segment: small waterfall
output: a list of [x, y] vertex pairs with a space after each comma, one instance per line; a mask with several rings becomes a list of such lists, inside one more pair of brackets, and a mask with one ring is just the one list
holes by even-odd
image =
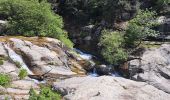
[[22, 68], [26, 70], [27, 70], [28, 74], [33, 75], [33, 73], [24, 62], [21, 56], [15, 53], [15, 51], [10, 48], [10, 47], [5, 44], [4, 45], [4, 46], [7, 51], [9, 56], [12, 61], [20, 63]]
[[80, 54], [80, 57], [86, 60], [91, 60], [93, 57], [93, 55], [89, 54], [83, 52], [78, 49], [74, 48], [75, 51], [79, 54]]
[[92, 73], [89, 73], [90, 76], [94, 77], [98, 77], [99, 76], [96, 71], [96, 68], [94, 68]]
[[[89, 61], [93, 67], [94, 66], [97, 64], [93, 61], [94, 60], [93, 57], [96, 57], [90, 54], [85, 53], [78, 49], [74, 48], [74, 49], [80, 56], [82, 58]], [[87, 74], [93, 77], [97, 77], [100, 76], [97, 72], [96, 68], [93, 68], [93, 71], [92, 71]], [[122, 76], [117, 72], [114, 72], [109, 74], [111, 75], [109, 76], [120, 77]], [[105, 65], [105, 64], [104, 63], [104, 65]]]
[[118, 77], [122, 77], [119, 73], [115, 72], [111, 74], [111, 76]]

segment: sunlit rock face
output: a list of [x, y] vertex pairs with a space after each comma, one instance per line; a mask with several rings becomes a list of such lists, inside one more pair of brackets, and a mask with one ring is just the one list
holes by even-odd
[[170, 94], [164, 92], [160, 90], [159, 90], [151, 85], [146, 84], [148, 83], [141, 82], [137, 82], [119, 77], [103, 76], [99, 77], [77, 77], [64, 80], [63, 81], [54, 83], [53, 88], [55, 90], [63, 94], [65, 100], [169, 100]]
[[[40, 89], [39, 83], [45, 83], [49, 84], [54, 81], [60, 81], [60, 80], [76, 76], [81, 76], [86, 74], [84, 67], [88, 66], [88, 61], [79, 56], [74, 50], [66, 47], [63, 43], [56, 39], [50, 38], [29, 37], [15, 36], [0, 36], [0, 58], [1, 62], [0, 67], [0, 73], [2, 73], [10, 76], [11, 78], [11, 85], [6, 88], [0, 87], [0, 93], [3, 92], [0, 96], [0, 100], [4, 100], [7, 96], [9, 99], [22, 100], [27, 100], [29, 97], [29, 90], [32, 88], [37, 91], [41, 90]], [[25, 69], [29, 75], [24, 78], [25, 79], [20, 79], [19, 74], [21, 69]]]
[[170, 93], [170, 45], [168, 44], [164, 44], [160, 46], [162, 47], [156, 48], [154, 48], [146, 50], [141, 57], [141, 60], [137, 59], [130, 61], [128, 65], [129, 65], [129, 70], [131, 78], [135, 80], [140, 81], [146, 82], [151, 85], [152, 85], [157, 88], [168, 93]]
[[73, 50], [66, 47], [60, 41], [56, 39], [48, 38], [28, 37], [30, 38], [22, 37], [0, 37], [1, 41], [2, 41], [1, 44], [2, 52], [0, 53], [4, 53], [4, 55], [9, 57], [13, 62], [19, 62], [23, 68], [27, 70], [30, 75], [41, 75], [47, 72], [49, 73], [47, 74], [58, 75], [66, 75], [70, 76], [78, 74], [84, 74], [86, 73], [83, 67], [85, 67], [82, 62], [86, 62], [84, 58], [79, 56]]

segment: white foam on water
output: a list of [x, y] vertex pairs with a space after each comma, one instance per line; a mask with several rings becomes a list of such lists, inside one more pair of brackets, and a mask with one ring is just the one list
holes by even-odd
[[74, 48], [74, 49], [78, 54], [79, 52], [80, 57], [86, 60], [91, 60], [93, 56], [94, 55], [88, 54], [83, 52], [78, 49]]
[[99, 76], [96, 71], [96, 67], [95, 69], [94, 67], [93, 72], [89, 73], [89, 76], [96, 77], [98, 77]]

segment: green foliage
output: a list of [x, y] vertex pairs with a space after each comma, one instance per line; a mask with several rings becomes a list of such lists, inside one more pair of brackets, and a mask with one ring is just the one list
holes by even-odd
[[9, 97], [7, 96], [5, 96], [5, 100], [9, 100]]
[[59, 40], [63, 42], [67, 47], [72, 48], [73, 48], [74, 45], [73, 42], [71, 42], [68, 38], [68, 37], [61, 35], [59, 38]]
[[149, 2], [152, 6], [153, 9], [157, 11], [157, 13], [161, 14], [165, 14], [168, 13], [166, 14], [170, 13], [170, 8], [169, 10], [170, 6], [170, 0], [150, 0], [150, 2]]
[[3, 60], [0, 60], [0, 65], [3, 65], [4, 64]]
[[23, 79], [28, 75], [27, 70], [23, 69], [21, 69], [18, 76], [19, 76], [20, 79]]
[[44, 87], [42, 88], [41, 89], [40, 94], [37, 94], [34, 89], [30, 89], [29, 95], [30, 94], [29, 100], [61, 100], [61, 96], [57, 93], [53, 91], [48, 87]]
[[154, 27], [158, 25], [159, 25], [157, 21], [156, 20], [156, 12], [147, 10], [143, 11], [145, 10], [141, 10], [137, 13], [136, 17], [129, 21], [129, 24], [127, 30], [126, 29], [125, 40], [126, 46], [135, 46], [139, 44], [137, 43], [139, 43], [144, 39], [145, 39], [150, 36], [153, 37], [157, 36], [159, 33], [152, 29]]
[[63, 22], [62, 17], [61, 17], [53, 12], [51, 10], [51, 5], [44, 0], [42, 0], [40, 3], [39, 0], [1, 0], [0, 3], [0, 15], [4, 16], [8, 21], [9, 24], [7, 28], [9, 28], [8, 29], [7, 33], [10, 34], [15, 35], [34, 36], [47, 36], [55, 38], [60, 39], [60, 37], [65, 38], [66, 43], [68, 44], [69, 38], [68, 40], [66, 35], [65, 37], [65, 32], [63, 29]]
[[5, 74], [0, 73], [0, 85], [3, 86], [8, 86], [10, 84], [11, 80], [10, 76], [9, 76]]
[[123, 45], [124, 40], [122, 34], [123, 33], [117, 32], [112, 32], [107, 30], [103, 30], [102, 33], [102, 35], [100, 39], [100, 43], [102, 47], [102, 49], [101, 53], [104, 58], [107, 61], [112, 64], [118, 64], [127, 59], [127, 54], [123, 48], [124, 43]]
[[133, 9], [134, 13], [138, 8], [137, 4], [138, 0], [134, 1], [126, 0], [65, 0], [65, 2], [64, 3], [60, 3], [58, 10], [61, 15], [71, 18], [78, 23], [85, 24], [89, 22], [90, 20], [93, 23], [100, 21], [103, 19], [107, 20], [108, 22], [120, 19], [122, 14], [127, 11], [132, 11]]
[[157, 0], [156, 5], [158, 5], [154, 8], [158, 10], [158, 13], [160, 10], [160, 13], [167, 13], [168, 14], [169, 13], [170, 15], [170, 0]]
[[170, 2], [170, 0], [156, 0], [156, 3], [159, 5], [168, 5]]

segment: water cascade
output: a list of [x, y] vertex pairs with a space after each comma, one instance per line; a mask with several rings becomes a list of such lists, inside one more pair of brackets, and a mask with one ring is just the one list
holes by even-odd
[[[33, 73], [28, 67], [23, 60], [21, 56], [16, 53], [14, 53], [16, 52], [7, 45], [5, 43], [4, 46], [6, 50], [7, 51], [10, 58], [15, 64], [16, 62], [20, 64], [22, 69], [25, 69], [29, 75], [35, 75]], [[30, 79], [33, 81], [38, 84], [40, 83], [44, 83], [47, 81], [39, 81], [35, 79]]]
[[11, 60], [15, 63], [16, 63], [16, 62], [20, 64], [23, 69], [27, 70], [28, 74], [33, 75], [33, 73], [24, 62], [21, 56], [15, 53], [15, 51], [10, 48], [10, 47], [5, 44], [4, 45], [5, 49], [6, 49]]
[[[75, 52], [77, 52], [81, 58], [82, 58], [89, 61], [92, 65], [92, 66], [96, 66], [96, 63], [95, 63], [93, 58], [97, 58], [96, 57], [92, 55], [81, 51], [81, 50], [74, 48]], [[91, 77], [96, 77], [101, 76], [97, 73], [97, 69], [95, 68], [93, 68], [93, 71], [88, 73], [88, 75], [93, 76]], [[112, 75], [110, 76], [121, 77], [118, 72], [115, 72], [110, 74]], [[104, 63], [104, 65], [105, 65], [105, 64]]]

